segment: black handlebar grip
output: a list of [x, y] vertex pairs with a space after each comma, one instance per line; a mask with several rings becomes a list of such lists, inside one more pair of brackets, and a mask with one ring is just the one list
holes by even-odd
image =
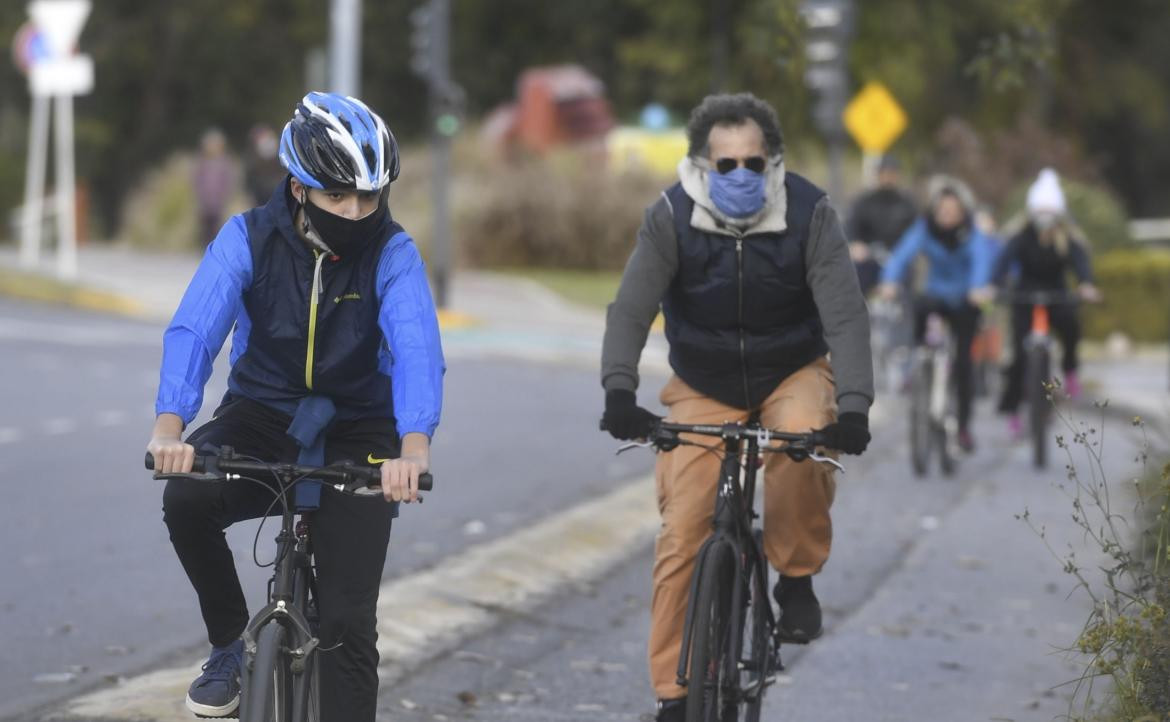
[[429, 473], [424, 473], [419, 476], [418, 487], [420, 491], [431, 491], [433, 488], [433, 476]]
[[[195, 456], [193, 461], [192, 472], [197, 473], [202, 473], [204, 470], [204, 457], [199, 456]], [[150, 452], [146, 452], [144, 462], [146, 470], [155, 470], [155, 460], [153, 456]]]

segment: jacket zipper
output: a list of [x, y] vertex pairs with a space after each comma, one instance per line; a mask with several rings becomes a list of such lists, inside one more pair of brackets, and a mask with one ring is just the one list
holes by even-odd
[[736, 239], [737, 271], [737, 291], [738, 313], [737, 326], [738, 326], [740, 358], [745, 404], [750, 410], [751, 404], [746, 360], [745, 333], [743, 323], [743, 237], [739, 235]]
[[310, 297], [309, 319], [305, 368], [305, 384], [308, 390], [313, 391], [313, 370], [315, 337], [319, 297], [323, 290], [322, 275], [322, 266], [325, 256], [318, 249], [313, 249], [315, 260], [315, 265]]

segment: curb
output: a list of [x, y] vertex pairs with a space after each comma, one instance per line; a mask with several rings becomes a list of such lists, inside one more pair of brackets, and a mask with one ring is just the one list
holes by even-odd
[[57, 280], [39, 274], [0, 269], [0, 295], [19, 299], [72, 307], [101, 313], [141, 319], [149, 317], [146, 307], [139, 301], [131, 297], [78, 284]]
[[[167, 309], [164, 314], [153, 312], [144, 303], [133, 297], [110, 291], [98, 289], [78, 283], [63, 281], [36, 273], [0, 269], [0, 296], [79, 309], [139, 320], [168, 321], [173, 309]], [[440, 309], [437, 314], [440, 328], [447, 331], [470, 328], [479, 324], [479, 320], [468, 314], [448, 309]]]

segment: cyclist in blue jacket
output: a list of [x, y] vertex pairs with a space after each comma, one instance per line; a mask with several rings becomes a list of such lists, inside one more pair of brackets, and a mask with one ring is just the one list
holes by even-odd
[[907, 230], [898, 243], [883, 271], [880, 295], [891, 300], [896, 297], [916, 258], [923, 255], [929, 264], [923, 295], [915, 301], [915, 331], [917, 342], [922, 342], [928, 316], [933, 313], [944, 318], [956, 340], [955, 372], [958, 401], [958, 442], [965, 451], [974, 451], [974, 440], [969, 428], [974, 390], [974, 380], [971, 348], [978, 328], [980, 312], [978, 306], [990, 297], [989, 285], [997, 247], [995, 241], [980, 231], [974, 222], [975, 200], [968, 187], [958, 179], [937, 175], [929, 184], [929, 205], [926, 213]]
[[[267, 460], [323, 465], [346, 459], [380, 467], [387, 505], [336, 493], [311, 484], [298, 487], [297, 507], [313, 510], [313, 541], [317, 564], [321, 646], [320, 685], [321, 709], [327, 719], [374, 722], [377, 695], [376, 604], [396, 502], [416, 500], [419, 475], [430, 468], [430, 438], [439, 424], [444, 366], [437, 320], [422, 260], [411, 238], [389, 215], [388, 192], [399, 171], [398, 146], [381, 118], [355, 98], [313, 92], [301, 99], [280, 140], [280, 160], [289, 172], [266, 204], [230, 219], [209, 246], [165, 334], [154, 430], [148, 448], [162, 472], [188, 472], [197, 451], [231, 444], [238, 452]], [[271, 513], [272, 491], [254, 483], [197, 484], [171, 480], [164, 491], [164, 516], [173, 545], [196, 591], [213, 651], [187, 693], [186, 706], [203, 717], [237, 716], [243, 631], [249, 614], [223, 530], [232, 523]], [[233, 328], [229, 390], [210, 421], [182, 440], [182, 432], [198, 413], [213, 361]]]

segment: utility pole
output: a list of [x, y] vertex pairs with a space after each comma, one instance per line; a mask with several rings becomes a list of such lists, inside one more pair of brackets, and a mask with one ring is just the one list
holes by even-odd
[[459, 129], [459, 117], [463, 103], [463, 91], [450, 77], [450, 0], [428, 0], [411, 13], [413, 49], [411, 67], [427, 83], [431, 126], [433, 177], [432, 199], [433, 207], [433, 227], [430, 261], [438, 308], [445, 308], [448, 303], [451, 262], [450, 201], [450, 160], [452, 139]]
[[360, 96], [361, 64], [361, 28], [362, 0], [331, 0], [330, 15], [329, 90], [343, 95], [356, 97]]
[[827, 143], [829, 172], [828, 189], [830, 197], [839, 210], [844, 200], [843, 147], [846, 138], [842, 115], [849, 98], [847, 63], [848, 47], [853, 32], [854, 10], [853, 0], [804, 0], [799, 8], [807, 28], [805, 48], [806, 66], [805, 83], [816, 99], [813, 109], [813, 120]]

